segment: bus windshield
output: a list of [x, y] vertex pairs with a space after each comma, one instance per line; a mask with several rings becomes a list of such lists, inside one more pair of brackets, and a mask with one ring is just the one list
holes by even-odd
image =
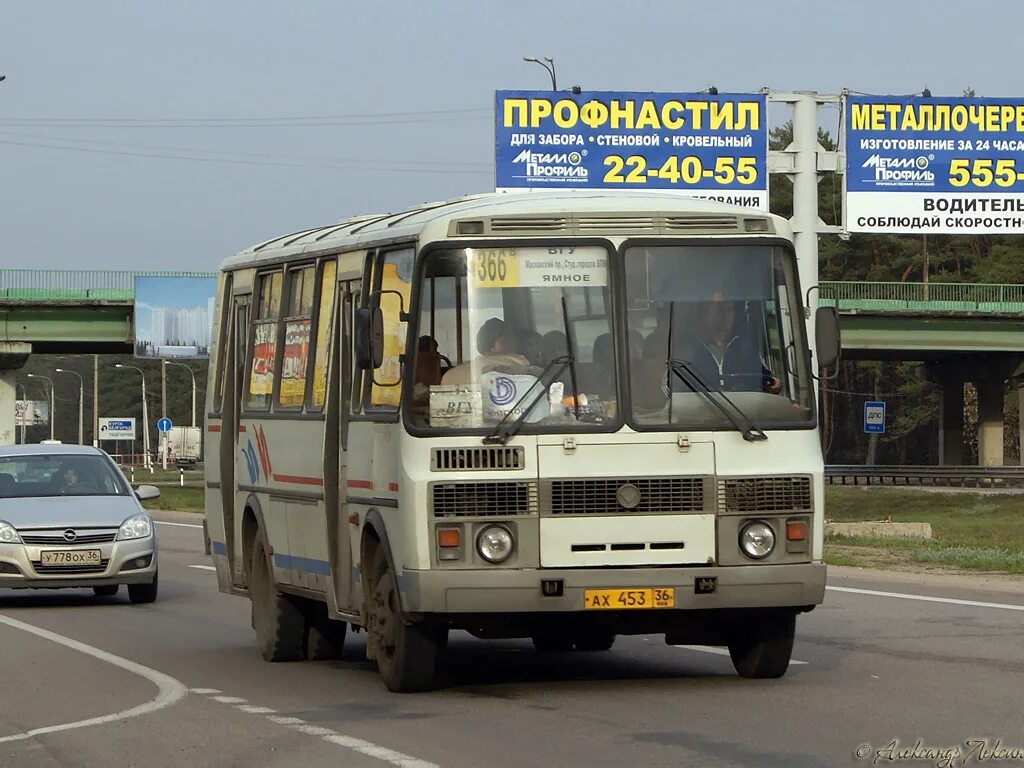
[[609, 251], [603, 245], [531, 246], [437, 249], [425, 255], [419, 290], [412, 367], [411, 423], [414, 427], [447, 430], [490, 430], [500, 423], [515, 421], [522, 431], [545, 429], [606, 429], [618, 422], [614, 348], [608, 274]]
[[654, 245], [628, 247], [624, 254], [627, 306], [631, 422], [640, 428], [689, 427], [699, 429], [734, 429], [736, 423], [726, 415], [737, 410], [759, 428], [813, 426], [812, 396], [802, 308], [795, 277], [795, 263], [790, 253], [777, 246], [734, 244]]

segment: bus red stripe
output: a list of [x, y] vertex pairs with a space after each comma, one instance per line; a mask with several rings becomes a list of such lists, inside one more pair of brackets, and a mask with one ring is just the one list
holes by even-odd
[[388, 486], [388, 490], [392, 492], [398, 492], [399, 488], [399, 487], [398, 483], [393, 482], [389, 482]]
[[221, 432], [221, 425], [216, 425], [212, 424], [207, 427], [208, 432], [215, 433]]
[[325, 483], [321, 478], [304, 476], [298, 476], [278, 474], [274, 474], [272, 478], [276, 481], [296, 484], [321, 486]]
[[356, 488], [370, 490], [374, 488], [373, 481], [365, 480], [349, 479], [346, 484], [348, 488]]

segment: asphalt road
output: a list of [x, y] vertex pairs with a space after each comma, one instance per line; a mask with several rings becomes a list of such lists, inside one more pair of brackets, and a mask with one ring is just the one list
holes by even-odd
[[[246, 600], [218, 593], [201, 541], [197, 518], [158, 513], [172, 525], [161, 524], [161, 595], [153, 606], [131, 606], [123, 589], [117, 598], [95, 598], [91, 592], [0, 592], [0, 766], [87, 768], [106, 766], [372, 767], [581, 766], [744, 766], [940, 765], [942, 753], [954, 759], [945, 765], [1024, 765], [1024, 586], [992, 580], [864, 575], [835, 569], [824, 606], [798, 619], [794, 663], [781, 681], [746, 681], [735, 676], [728, 657], [702, 649], [667, 647], [660, 637], [620, 638], [610, 653], [537, 655], [527, 641], [481, 641], [461, 633], [451, 638], [446, 688], [423, 695], [388, 694], [363, 653], [363, 635], [350, 635], [343, 661], [264, 664], [256, 650]], [[1018, 756], [1001, 762], [970, 749], [998, 744]], [[895, 751], [916, 747], [937, 752], [934, 758], [914, 760]]]

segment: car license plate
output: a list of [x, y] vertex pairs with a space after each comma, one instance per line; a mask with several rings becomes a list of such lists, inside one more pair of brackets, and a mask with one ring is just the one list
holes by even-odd
[[97, 548], [87, 550], [69, 550], [63, 551], [57, 550], [41, 551], [41, 564], [55, 566], [65, 565], [76, 566], [101, 564], [101, 551]]
[[614, 589], [584, 589], [584, 609], [620, 610], [673, 608], [675, 604], [674, 588], [639, 588], [635, 589], [618, 588]]

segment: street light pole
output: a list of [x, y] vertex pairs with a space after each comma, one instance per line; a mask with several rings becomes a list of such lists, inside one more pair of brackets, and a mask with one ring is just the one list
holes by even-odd
[[[16, 382], [16, 392], [18, 387], [21, 387], [23, 401], [25, 405], [22, 411], [21, 436], [21, 443], [23, 446], [26, 442], [26, 422], [28, 414], [28, 404], [27, 391], [24, 385], [19, 382]], [[1022, 409], [1022, 418], [1024, 418], [1024, 409]]]
[[[161, 360], [161, 398], [162, 418], [167, 419], [167, 402], [166, 379], [166, 374], [167, 360]], [[168, 433], [161, 430], [159, 434], [162, 469], [167, 470]]]
[[79, 378], [80, 386], [79, 409], [79, 418], [78, 441], [79, 445], [84, 445], [83, 415], [84, 395], [84, 380], [82, 376], [75, 371], [66, 369], [56, 368], [55, 371], [74, 375]]
[[52, 380], [47, 376], [28, 373], [27, 376], [31, 378], [39, 378], [44, 380], [49, 383], [50, 407], [49, 419], [50, 421], [50, 440], [54, 440], [55, 409], [54, 386]]
[[163, 361], [168, 365], [174, 365], [185, 368], [190, 374], [192, 382], [192, 419], [191, 424], [193, 427], [197, 427], [196, 412], [196, 381], [193, 369], [189, 365], [167, 360], [169, 361]]
[[138, 371], [142, 379], [142, 409], [143, 431], [144, 467], [151, 469], [149, 441], [147, 400], [146, 395], [145, 377], [142, 369], [134, 366], [119, 364], [115, 364], [115, 368], [128, 369], [132, 369]]
[[549, 75], [551, 80], [551, 87], [553, 91], [558, 91], [557, 86], [554, 62], [551, 57], [543, 57], [543, 60], [530, 56], [524, 56], [523, 59], [526, 62], [536, 63], [545, 68]]

